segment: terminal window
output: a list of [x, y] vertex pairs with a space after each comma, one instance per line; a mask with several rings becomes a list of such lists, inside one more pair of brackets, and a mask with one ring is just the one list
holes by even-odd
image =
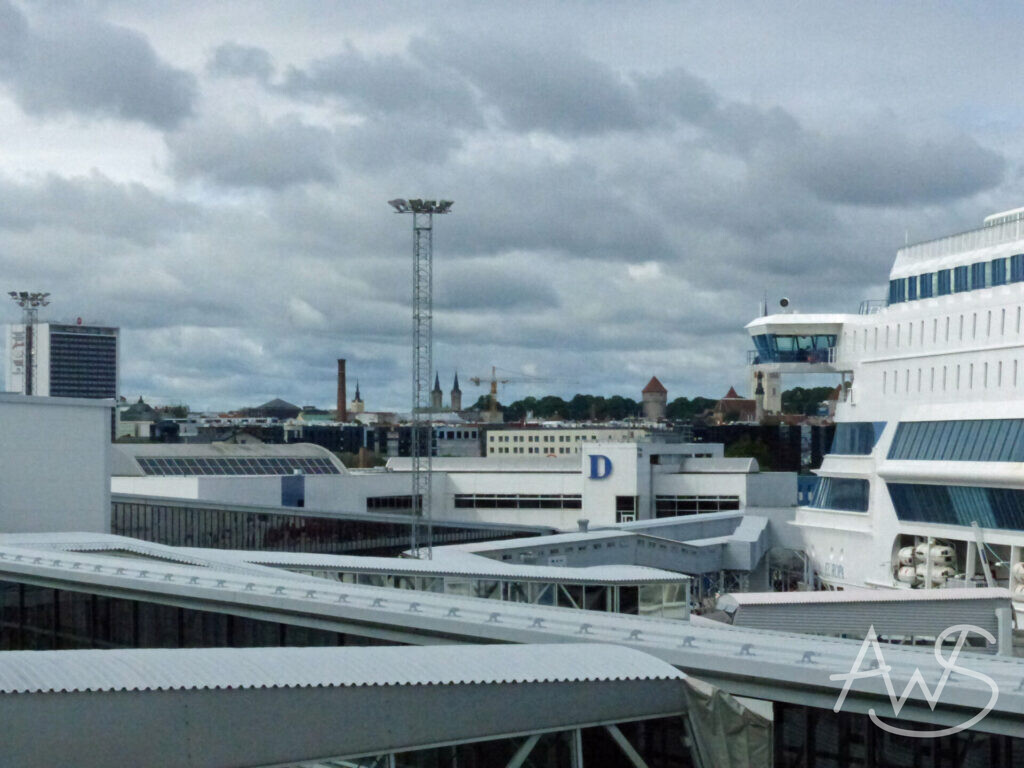
[[738, 496], [679, 496], [657, 495], [655, 499], [655, 511], [658, 518], [724, 511], [734, 511], [740, 509], [740, 500]]
[[454, 494], [454, 504], [455, 508], [478, 509], [492, 509], [501, 508], [524, 509], [582, 509], [582, 500], [580, 495], [482, 494]]

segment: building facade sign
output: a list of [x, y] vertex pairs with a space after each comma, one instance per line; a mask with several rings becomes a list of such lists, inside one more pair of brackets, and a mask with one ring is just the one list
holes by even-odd
[[590, 479], [605, 479], [611, 475], [613, 467], [611, 460], [606, 455], [592, 454], [589, 456], [590, 464]]

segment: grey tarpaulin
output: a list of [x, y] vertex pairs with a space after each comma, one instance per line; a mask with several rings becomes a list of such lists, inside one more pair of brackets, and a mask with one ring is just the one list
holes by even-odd
[[773, 761], [772, 736], [772, 724], [770, 720], [746, 707], [734, 697], [702, 681], [687, 676], [685, 690], [688, 703], [688, 718], [695, 749], [704, 768], [771, 768]]

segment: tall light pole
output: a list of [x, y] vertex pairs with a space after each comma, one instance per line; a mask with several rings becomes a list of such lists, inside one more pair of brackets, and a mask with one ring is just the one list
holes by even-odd
[[432, 441], [430, 411], [430, 378], [432, 369], [432, 215], [449, 213], [453, 202], [445, 200], [396, 199], [388, 202], [400, 214], [413, 214], [412, 346], [411, 479], [413, 514], [410, 537], [410, 549], [414, 555], [419, 556], [419, 513], [425, 519], [427, 559], [432, 559], [432, 547], [433, 535], [431, 505], [432, 474], [431, 469]]
[[23, 309], [23, 319], [25, 339], [24, 378], [24, 395], [32, 395], [33, 386], [34, 326], [38, 320], [38, 309], [49, 304], [49, 292], [10, 291], [8, 295]]

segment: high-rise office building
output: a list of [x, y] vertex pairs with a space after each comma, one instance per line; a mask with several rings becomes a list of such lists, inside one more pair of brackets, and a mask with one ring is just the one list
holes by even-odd
[[117, 328], [78, 324], [36, 323], [27, 330], [24, 324], [8, 325], [5, 387], [6, 391], [43, 396], [97, 398], [116, 398], [118, 383], [119, 332]]

